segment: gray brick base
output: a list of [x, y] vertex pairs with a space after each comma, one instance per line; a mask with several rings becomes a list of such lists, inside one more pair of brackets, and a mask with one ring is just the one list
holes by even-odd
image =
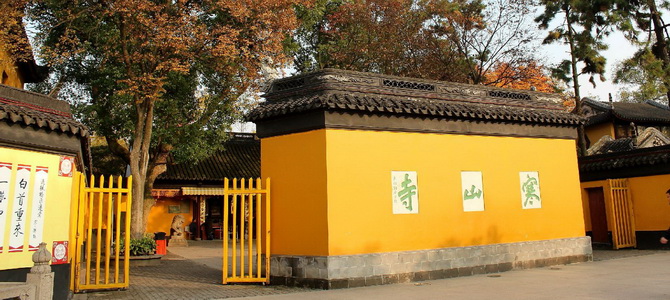
[[515, 269], [522, 269], [589, 261], [593, 260], [590, 237], [574, 238], [454, 248], [445, 248], [429, 250], [380, 253], [357, 255], [333, 256], [295, 256], [273, 255], [271, 259], [271, 283], [276, 284], [327, 289], [332, 289], [439, 279], [478, 274], [503, 272]]

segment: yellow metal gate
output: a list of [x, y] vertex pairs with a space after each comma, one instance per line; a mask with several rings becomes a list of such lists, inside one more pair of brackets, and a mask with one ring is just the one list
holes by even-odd
[[71, 288], [76, 292], [88, 290], [117, 289], [127, 288], [129, 284], [129, 246], [122, 250], [123, 245], [128, 245], [130, 238], [130, 219], [132, 176], [124, 179], [120, 176], [116, 178], [110, 176], [106, 184], [104, 176], [100, 176], [98, 180], [92, 175], [86, 186], [85, 176], [77, 173], [78, 188], [74, 195], [76, 201], [71, 215], [74, 235], [70, 240], [74, 242], [72, 272]]
[[269, 283], [270, 259], [270, 178], [266, 179], [264, 189], [262, 185], [263, 181], [259, 178], [255, 179], [241, 180], [233, 179], [232, 183], [227, 177], [224, 181], [224, 208], [228, 212], [224, 212], [223, 235], [223, 275], [222, 284], [237, 282], [252, 282]]
[[635, 224], [634, 214], [631, 196], [628, 185], [628, 179], [609, 179], [608, 183], [610, 187], [610, 196], [607, 205], [609, 226], [612, 232], [613, 248], [617, 249], [629, 247], [636, 247]]

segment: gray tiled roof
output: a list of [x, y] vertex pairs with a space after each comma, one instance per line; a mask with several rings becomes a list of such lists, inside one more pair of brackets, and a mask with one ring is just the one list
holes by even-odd
[[670, 145], [657, 147], [643, 148], [629, 151], [587, 156], [579, 158], [579, 167], [580, 173], [584, 173], [602, 171], [610, 171], [620, 169], [648, 166], [652, 166], [664, 164], [670, 164]]
[[19, 123], [29, 126], [67, 133], [71, 133], [79, 136], [86, 137], [89, 135], [88, 129], [72, 117], [69, 106], [66, 102], [49, 97], [45, 95], [30, 92], [0, 84], [0, 119], [12, 123]]
[[321, 109], [334, 110], [342, 110], [375, 113], [389, 113], [411, 115], [417, 115], [463, 119], [510, 121], [529, 123], [544, 123], [566, 125], [577, 125], [582, 119], [572, 114], [535, 108], [522, 108], [490, 104], [454, 102], [441, 100], [413, 99], [386, 96], [336, 93], [321, 94], [295, 98], [289, 101], [264, 102], [247, 117], [253, 121], [291, 114]]
[[594, 155], [601, 154], [617, 152], [622, 152], [637, 149], [634, 138], [620, 138], [605, 143]]
[[617, 117], [625, 121], [642, 122], [653, 122], [670, 123], [670, 111], [645, 103], [633, 103], [615, 102], [614, 104], [613, 114]]
[[188, 163], [184, 163], [172, 165], [168, 165], [167, 171], [159, 176], [157, 180], [157, 185], [162, 181], [179, 181], [183, 182], [192, 181], [223, 181], [224, 178], [256, 178], [260, 176], [260, 141], [252, 134], [244, 135], [237, 134], [231, 139], [225, 143], [223, 151], [218, 152], [196, 164]]
[[647, 123], [670, 123], [670, 110], [668, 110], [667, 106], [651, 101], [647, 101], [643, 103], [618, 102], [606, 103], [589, 99], [585, 99], [583, 104], [593, 106], [598, 111], [602, 112], [589, 117], [586, 125], [593, 125], [614, 119], [618, 119], [626, 122]]
[[558, 96], [528, 91], [510, 90], [480, 86], [426, 80], [329, 69], [316, 72], [278, 80], [273, 83], [266, 97], [267, 101], [261, 104], [248, 115], [249, 120], [256, 121], [316, 110], [359, 112], [363, 113], [413, 115], [451, 119], [485, 120], [524, 123], [542, 123], [576, 127], [583, 119], [564, 111]]

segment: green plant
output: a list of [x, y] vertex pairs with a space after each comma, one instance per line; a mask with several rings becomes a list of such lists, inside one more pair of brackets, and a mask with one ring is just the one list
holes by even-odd
[[[138, 239], [132, 238], [130, 240], [130, 256], [137, 256], [154, 254], [156, 249], [156, 243], [151, 234], [148, 234], [143, 237]], [[125, 243], [122, 238], [120, 245], [120, 252], [125, 253]]]

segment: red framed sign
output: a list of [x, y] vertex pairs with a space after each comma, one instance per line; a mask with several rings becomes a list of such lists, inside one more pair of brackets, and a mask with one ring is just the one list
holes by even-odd
[[64, 156], [60, 156], [60, 161], [58, 175], [64, 177], [71, 177], [73, 176], [74, 164], [74, 157]]
[[52, 265], [68, 263], [68, 241], [54, 241], [52, 250], [53, 256], [52, 261]]

